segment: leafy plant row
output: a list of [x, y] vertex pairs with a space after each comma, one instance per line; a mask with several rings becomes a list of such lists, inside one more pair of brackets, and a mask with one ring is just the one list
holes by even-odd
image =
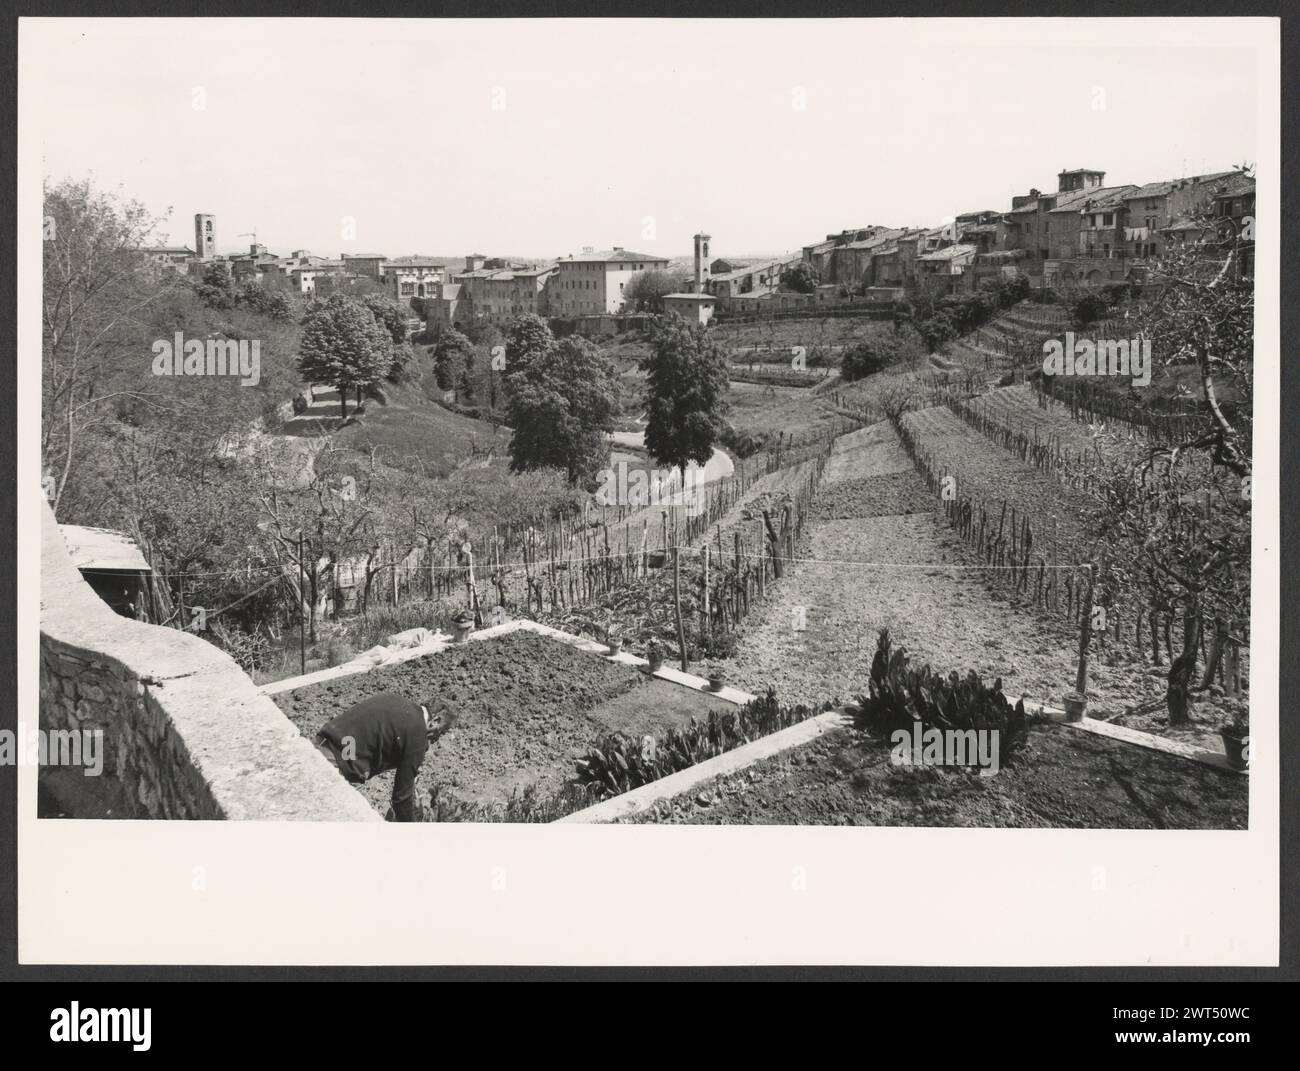
[[830, 704], [812, 708], [802, 705], [786, 705], [779, 702], [772, 688], [766, 695], [732, 711], [711, 711], [706, 722], [691, 721], [685, 728], [671, 729], [666, 733], [633, 738], [621, 733], [612, 733], [597, 740], [576, 763], [577, 783], [592, 786], [603, 796], [618, 795], [690, 767], [762, 737], [794, 725], [830, 709]]

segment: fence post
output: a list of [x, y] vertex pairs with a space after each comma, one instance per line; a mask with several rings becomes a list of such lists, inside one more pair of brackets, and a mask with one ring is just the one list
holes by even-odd
[[677, 634], [680, 650], [680, 661], [682, 672], [688, 672], [688, 659], [681, 607], [680, 580], [680, 550], [676, 545], [673, 549], [673, 594]]
[[1096, 569], [1095, 564], [1089, 563], [1086, 593], [1083, 600], [1084, 611], [1080, 628], [1079, 649], [1079, 658], [1075, 690], [1081, 696], [1086, 697], [1088, 652], [1091, 630], [1091, 621]]
[[705, 631], [711, 633], [711, 615], [710, 598], [709, 577], [710, 547], [706, 540], [703, 546], [702, 564], [703, 568], [703, 611]]

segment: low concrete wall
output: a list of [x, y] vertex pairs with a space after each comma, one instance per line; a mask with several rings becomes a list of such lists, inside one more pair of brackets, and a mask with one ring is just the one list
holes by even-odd
[[42, 505], [40, 678], [40, 726], [47, 730], [103, 730], [106, 774], [117, 776], [133, 818], [355, 821], [383, 820], [314, 748], [226, 653], [196, 636], [120, 617], [96, 596], [75, 568], [49, 505]]

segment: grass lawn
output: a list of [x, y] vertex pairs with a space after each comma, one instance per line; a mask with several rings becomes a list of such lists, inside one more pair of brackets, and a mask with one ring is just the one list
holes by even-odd
[[504, 464], [511, 432], [507, 427], [497, 427], [495, 434], [491, 424], [451, 412], [428, 398], [419, 387], [405, 386], [386, 386], [387, 405], [370, 400], [359, 419], [336, 433], [338, 443], [366, 454], [378, 447], [380, 459], [395, 467], [422, 470], [429, 475], [444, 475], [453, 469], [456, 462], [476, 449], [484, 456], [491, 448], [494, 463], [498, 458]]

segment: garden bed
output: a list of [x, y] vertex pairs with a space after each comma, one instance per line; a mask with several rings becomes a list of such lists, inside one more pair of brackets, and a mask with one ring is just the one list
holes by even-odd
[[[651, 677], [631, 667], [530, 632], [520, 631], [451, 648], [433, 655], [276, 694], [271, 696], [304, 736], [313, 739], [320, 727], [355, 703], [378, 692], [395, 692], [422, 704], [441, 696], [461, 711], [457, 728], [432, 746], [417, 779], [417, 801], [427, 806], [432, 792], [478, 804], [498, 804], [534, 784], [540, 796], [559, 790], [574, 772], [575, 761], [596, 738], [614, 729], [634, 736], [705, 719], [712, 707], [734, 709], [730, 703]], [[390, 771], [357, 788], [379, 812], [387, 811], [394, 777]]]
[[695, 788], [624, 821], [655, 823], [1067, 828], [1184, 829], [1246, 829], [1248, 809], [1248, 779], [1169, 755], [1051, 725], [1034, 728], [1022, 759], [991, 777], [954, 768], [893, 766], [887, 741], [852, 727], [831, 732], [806, 745]]

